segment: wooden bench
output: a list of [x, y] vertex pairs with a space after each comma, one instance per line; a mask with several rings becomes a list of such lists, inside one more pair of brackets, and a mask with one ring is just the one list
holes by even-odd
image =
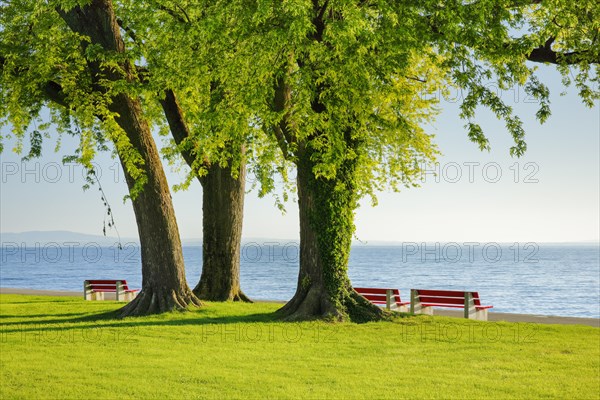
[[414, 314], [424, 314], [433, 315], [433, 307], [464, 308], [464, 318], [487, 321], [488, 317], [488, 310], [494, 306], [489, 305], [485, 306], [481, 305], [478, 292], [443, 290], [433, 290], [411, 289], [411, 293], [410, 312]]
[[139, 290], [135, 290], [129, 289], [126, 280], [84, 280], [84, 300], [104, 300], [104, 293], [115, 293], [116, 297], [116, 301], [131, 301], [136, 295]]
[[391, 310], [393, 305], [397, 311], [402, 312], [408, 312], [408, 306], [409, 302], [401, 302], [400, 293], [398, 289], [378, 288], [353, 288], [356, 292], [364, 297], [372, 303], [378, 305], [385, 305], [387, 310]]

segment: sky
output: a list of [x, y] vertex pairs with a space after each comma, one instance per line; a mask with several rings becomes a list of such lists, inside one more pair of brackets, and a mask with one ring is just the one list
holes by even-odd
[[[578, 242], [599, 241], [600, 167], [600, 106], [589, 109], [581, 103], [574, 88], [569, 88], [563, 97], [560, 75], [550, 65], [540, 67], [540, 78], [550, 87], [552, 116], [542, 126], [534, 117], [537, 105], [527, 98], [522, 87], [499, 93], [524, 121], [528, 150], [522, 158], [513, 158], [508, 154], [512, 140], [502, 122], [483, 109], [476, 116], [491, 142], [491, 152], [482, 152], [467, 139], [464, 123], [458, 116], [457, 94], [441, 101], [442, 112], [434, 124], [427, 127], [443, 154], [421, 179], [421, 187], [403, 190], [399, 193], [382, 192], [378, 194], [379, 206], [372, 207], [370, 199], [365, 199], [356, 213], [356, 239], [366, 243], [378, 241], [417, 242]], [[25, 163], [11, 151], [15, 141], [8, 140], [0, 157], [0, 232], [50, 231], [63, 230], [101, 235], [105, 210], [96, 186], [84, 192], [84, 169], [76, 164], [62, 165], [62, 154], [53, 153], [54, 141], [48, 140], [41, 158]], [[243, 238], [269, 238], [297, 240], [299, 236], [298, 210], [295, 201], [287, 203], [285, 215], [278, 210], [272, 197], [259, 199], [254, 191], [246, 195]], [[127, 238], [138, 237], [131, 202], [122, 202], [127, 190], [118, 162], [107, 153], [99, 155], [96, 161], [101, 183], [112, 208], [120, 235]], [[181, 237], [187, 239], [202, 238], [202, 194], [200, 184], [195, 181], [187, 191], [172, 194]], [[165, 165], [169, 185], [180, 183], [184, 175]], [[63, 150], [72, 152], [76, 145], [75, 139], [64, 137]], [[160, 147], [163, 139], [156, 138]], [[9, 133], [4, 126], [2, 134]]]

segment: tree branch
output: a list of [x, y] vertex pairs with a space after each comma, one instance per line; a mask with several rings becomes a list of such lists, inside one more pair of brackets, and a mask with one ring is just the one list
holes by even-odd
[[[178, 146], [186, 139], [190, 137], [191, 133], [185, 121], [183, 113], [175, 94], [171, 89], [164, 90], [164, 97], [159, 100], [168, 123], [172, 135], [175, 141]], [[200, 181], [199, 175], [194, 170], [194, 162], [196, 161], [196, 157], [189, 149], [180, 149], [180, 152], [185, 161], [195, 174]]]
[[[565, 64], [570, 65], [577, 64], [586, 59], [586, 55], [590, 51], [577, 51], [562, 53], [556, 52], [551, 48], [555, 38], [549, 38], [544, 45], [534, 49], [531, 52], [527, 57], [527, 60], [534, 62], [557, 64]], [[600, 59], [587, 60], [591, 63], [600, 63]]]
[[427, 80], [412, 76], [405, 76], [406, 79], [413, 80], [422, 83], [427, 83]]
[[42, 88], [44, 93], [49, 100], [57, 104], [66, 108], [70, 108], [65, 95], [62, 90], [62, 86], [56, 82], [52, 81], [48, 81]]
[[289, 145], [293, 143], [295, 139], [290, 124], [291, 126], [289, 111], [289, 106], [291, 99], [291, 89], [285, 82], [284, 77], [279, 77], [276, 82], [273, 104], [273, 110], [278, 113], [285, 112], [280, 122], [272, 127], [276, 137], [276, 138], [285, 158], [289, 158], [290, 155], [289, 150]]
[[161, 10], [165, 12], [178, 21], [182, 23], [189, 23], [191, 22], [187, 14], [182, 10], [185, 16], [185, 18], [181, 17], [176, 11], [154, 1], [153, 2], [159, 10]]
[[[164, 113], [170, 128], [171, 133], [178, 146], [187, 138], [190, 137], [190, 132], [183, 116], [183, 112], [180, 107], [174, 92], [170, 89], [165, 91], [165, 96], [160, 101]], [[70, 107], [65, 95], [60, 84], [54, 81], [49, 81], [40, 88], [48, 100], [66, 108]], [[192, 168], [195, 158], [191, 151], [183, 148], [180, 152], [188, 165]], [[147, 83], [149, 71], [143, 67], [137, 67], [138, 74], [142, 83]], [[6, 63], [6, 58], [0, 55], [0, 72], [2, 72]]]
[[135, 31], [128, 26], [124, 25], [124, 22], [119, 18], [117, 18], [117, 22], [118, 24], [127, 34], [133, 41], [134, 43], [138, 43], [138, 39], [136, 33], [135, 35]]
[[[54, 81], [50, 81], [43, 85], [42, 85], [40, 89], [44, 93], [48, 100], [56, 103], [66, 108], [70, 107], [62, 90], [62, 86], [58, 83]], [[0, 54], [0, 73], [2, 73], [6, 64], [6, 58]], [[14, 71], [16, 76], [17, 75], [25, 70], [20, 67], [21, 71]]]
[[191, 21], [188, 14], [187, 13], [184, 8], [177, 4], [176, 7], [184, 14], [185, 18], [189, 24]]

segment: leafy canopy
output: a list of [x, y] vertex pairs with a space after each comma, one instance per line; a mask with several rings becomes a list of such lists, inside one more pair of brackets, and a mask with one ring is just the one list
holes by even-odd
[[[10, 123], [16, 136], [22, 139], [34, 124], [31, 156], [38, 154], [44, 132], [50, 126], [40, 118], [42, 107], [48, 106], [58, 130], [81, 135], [80, 161], [87, 163], [106, 138], [113, 141], [133, 172], [141, 164], [106, 107], [112, 94], [126, 92], [143, 97], [146, 116], [166, 134], [167, 125], [159, 104], [166, 89], [175, 91], [191, 135], [179, 144], [170, 142], [164, 153], [173, 160], [182, 150], [191, 152], [196, 161], [185, 185], [196, 175], [205, 173], [206, 161], [236, 166], [248, 159], [265, 193], [275, 188], [274, 176], [280, 172], [284, 177], [302, 149], [312, 149], [315, 175], [333, 179], [346, 160], [357, 160], [358, 191], [368, 195], [389, 185], [393, 188], [414, 185], [422, 160], [434, 159], [437, 151], [425, 127], [436, 115], [440, 90], [459, 89], [465, 94], [460, 108], [469, 139], [485, 151], [490, 145], [475, 117], [478, 106], [489, 108], [503, 121], [515, 141], [509, 152], [518, 157], [526, 150], [525, 133], [518, 115], [487, 84], [492, 81], [502, 90], [518, 85], [539, 101], [538, 119], [543, 123], [550, 114], [547, 87], [535, 76], [535, 61], [556, 64], [566, 85], [575, 84], [584, 103], [590, 107], [599, 98], [598, 79], [600, 12], [595, 1], [535, 0], [416, 1], [200, 0], [113, 1], [128, 49], [124, 54], [111, 54], [91, 45], [84, 56], [79, 50], [82, 39], [68, 30], [55, 11], [56, 6], [66, 8], [85, 1], [0, 1], [0, 123]], [[93, 91], [85, 62], [95, 59], [116, 69], [124, 57], [137, 65], [141, 76], [134, 82], [103, 82], [103, 91]]]
[[263, 185], [263, 193], [274, 188], [273, 175], [287, 171], [285, 160], [295, 162], [301, 149], [311, 148], [315, 175], [333, 179], [347, 159], [357, 159], [358, 191], [368, 195], [388, 185], [395, 189], [403, 185], [414, 185], [421, 161], [433, 159], [438, 152], [425, 128], [438, 112], [437, 101], [448, 89], [460, 90], [464, 95], [460, 110], [469, 139], [486, 151], [490, 143], [476, 120], [477, 107], [486, 107], [503, 120], [514, 141], [510, 155], [521, 156], [527, 149], [521, 120], [488, 84], [492, 82], [502, 90], [519, 85], [540, 104], [536, 117], [543, 123], [550, 114], [548, 89], [537, 77], [534, 61], [556, 64], [566, 85], [575, 84], [584, 103], [590, 107], [599, 98], [598, 79], [600, 12], [594, 1], [571, 2], [562, 0], [392, 1], [223, 0], [209, 3], [204, 1], [160, 2], [159, 9], [133, 1], [126, 2], [131, 25], [141, 27], [154, 20], [144, 56], [148, 61], [160, 54], [163, 71], [174, 71], [163, 82], [185, 96], [187, 117], [198, 133], [192, 142], [198, 144], [198, 137], [207, 139], [201, 147], [220, 146], [230, 140], [246, 143], [255, 173]]

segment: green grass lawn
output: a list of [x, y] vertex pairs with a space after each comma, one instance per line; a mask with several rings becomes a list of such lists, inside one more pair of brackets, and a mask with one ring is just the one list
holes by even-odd
[[115, 319], [113, 312], [123, 305], [115, 302], [86, 302], [80, 299], [13, 295], [0, 295], [0, 399], [25, 398], [247, 398], [525, 398], [598, 399], [600, 391], [600, 330], [592, 327], [481, 322], [430, 316], [400, 317], [393, 321], [366, 324], [309, 322], [303, 323], [284, 323], [275, 321], [272, 314], [280, 305], [269, 303], [246, 304], [228, 303], [208, 303], [205, 307], [185, 313], [173, 313], [141, 318]]

